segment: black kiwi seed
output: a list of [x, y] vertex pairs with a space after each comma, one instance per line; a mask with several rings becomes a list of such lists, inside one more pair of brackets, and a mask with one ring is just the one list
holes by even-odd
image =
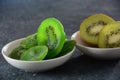
[[106, 22], [100, 20], [98, 23], [102, 25], [106, 25], [108, 23], [104, 23]]
[[89, 33], [91, 26], [88, 26], [88, 28], [86, 30], [87, 33]]
[[109, 37], [110, 37], [115, 34], [118, 35], [116, 34], [120, 34], [120, 29], [118, 29], [118, 30], [113, 32], [113, 31], [109, 33], [111, 34], [107, 35], [106, 36], [106, 41], [105, 39], [107, 48], [120, 47], [120, 39], [115, 43], [110, 44], [108, 43], [109, 39]]
[[[58, 43], [57, 37], [54, 31], [54, 28], [51, 26], [50, 26], [46, 28], [46, 32], [48, 37], [47, 40], [47, 44], [49, 48], [50, 49], [54, 49], [56, 47], [57, 41]], [[54, 39], [54, 43], [51, 39], [51, 36], [53, 36], [52, 39]]]
[[97, 21], [99, 22], [95, 22], [87, 27], [86, 32], [91, 36], [98, 36], [99, 33], [92, 34], [90, 33], [90, 29], [97, 25], [103, 25], [103, 26], [107, 24], [107, 23], [101, 20]]

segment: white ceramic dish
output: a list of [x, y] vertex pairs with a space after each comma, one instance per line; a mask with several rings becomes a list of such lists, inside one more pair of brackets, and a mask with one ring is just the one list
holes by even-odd
[[91, 45], [89, 45], [82, 40], [80, 36], [80, 32], [78, 31], [74, 33], [71, 37], [71, 39], [76, 40], [77, 44], [77, 48], [82, 51], [85, 55], [88, 55], [98, 59], [109, 59], [120, 58], [120, 48], [105, 48], [91, 47]]
[[24, 71], [34, 72], [43, 71], [54, 68], [61, 65], [67, 61], [68, 59], [69, 61], [69, 59], [72, 55], [72, 54], [75, 49], [75, 48], [70, 52], [63, 56], [56, 58], [47, 60], [39, 61], [25, 61], [13, 59], [9, 57], [8, 56], [14, 48], [18, 47], [20, 43], [23, 39], [24, 38], [20, 39], [19, 39], [11, 42], [5, 45], [2, 49], [2, 54], [6, 61], [11, 65], [19, 69], [26, 70]]

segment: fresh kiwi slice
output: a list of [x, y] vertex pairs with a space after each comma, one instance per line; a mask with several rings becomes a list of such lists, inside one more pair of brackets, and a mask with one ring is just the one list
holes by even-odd
[[20, 58], [21, 60], [32, 61], [39, 61], [44, 59], [47, 54], [48, 50], [47, 46], [37, 46], [33, 47], [27, 50], [22, 54]]
[[47, 46], [49, 50], [47, 55], [46, 58], [47, 59], [53, 58], [57, 56], [60, 52], [64, 44], [66, 37], [63, 26], [62, 25], [59, 20], [58, 20], [54, 18], [48, 18], [44, 20], [40, 25], [38, 29], [37, 35], [38, 45], [46, 45]]
[[112, 23], [107, 25], [100, 31], [99, 35], [98, 44], [100, 48], [109, 48], [120, 47], [120, 22], [114, 22]]
[[114, 20], [110, 17], [106, 15], [102, 14], [95, 14], [91, 16], [86, 19], [81, 23], [80, 28], [80, 35], [84, 41], [86, 41], [88, 43], [95, 45], [97, 45], [98, 41], [98, 37], [99, 33], [103, 27], [109, 23], [114, 22]]

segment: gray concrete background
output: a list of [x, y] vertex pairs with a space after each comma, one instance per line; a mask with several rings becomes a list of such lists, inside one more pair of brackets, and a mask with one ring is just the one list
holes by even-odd
[[[86, 18], [92, 14], [99, 13], [103, 13], [108, 15], [112, 17], [116, 20], [120, 20], [120, 0], [0, 0], [0, 49], [6, 44], [11, 41], [17, 39], [24, 37], [28, 35], [36, 32], [38, 27], [42, 20], [49, 17], [55, 17], [59, 19], [62, 23], [63, 24], [68, 38], [76, 31], [79, 30], [79, 26], [82, 21]], [[120, 62], [118, 58], [118, 60], [102, 61], [94, 59], [88, 56], [82, 55], [81, 57], [81, 52], [77, 48], [73, 56], [68, 62], [63, 65], [59, 67], [45, 72], [33, 73], [26, 72], [15, 68], [8, 64], [3, 58], [1, 54], [0, 55], [0, 80], [120, 80]]]

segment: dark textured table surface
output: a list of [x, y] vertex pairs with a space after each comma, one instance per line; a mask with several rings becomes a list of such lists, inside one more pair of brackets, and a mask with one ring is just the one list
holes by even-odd
[[[87, 17], [92, 14], [97, 13], [103, 13], [108, 15], [112, 17], [116, 20], [120, 20], [120, 0], [0, 0], [0, 50], [6, 44], [11, 41], [20, 38], [24, 37], [30, 34], [35, 33], [39, 25], [42, 20], [48, 17], [55, 17], [59, 19], [62, 23], [63, 24], [68, 38], [76, 31], [79, 30], [79, 26], [82, 21]], [[119, 59], [115, 60], [103, 61], [94, 59], [88, 56], [82, 55], [81, 57], [81, 53], [82, 52], [77, 49], [76, 49], [71, 59], [63, 65], [54, 69], [45, 72], [33, 73], [23, 71], [15, 68], [8, 64], [3, 58], [1, 54], [0, 55], [0, 80], [120, 80], [120, 63]]]

